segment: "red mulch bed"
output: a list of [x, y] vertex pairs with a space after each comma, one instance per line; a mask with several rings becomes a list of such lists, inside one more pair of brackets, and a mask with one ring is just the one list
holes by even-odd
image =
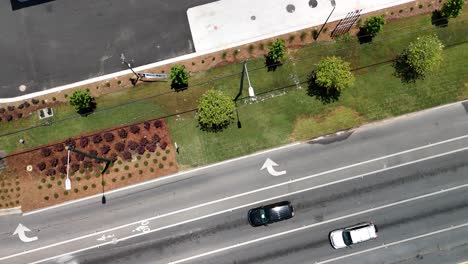
[[[101, 193], [104, 185], [104, 190], [109, 190], [173, 173], [178, 170], [174, 150], [165, 121], [160, 119], [140, 123], [111, 130], [102, 131], [80, 136], [61, 143], [42, 147], [31, 151], [14, 154], [6, 159], [9, 177], [19, 182], [20, 191], [18, 197], [15, 197], [13, 202], [15, 206], [18, 199], [23, 211], [27, 211], [95, 194]], [[65, 190], [67, 151], [64, 146], [75, 144], [77, 150], [87, 153], [92, 153], [98, 156], [114, 160], [113, 166], [108, 168], [106, 174], [100, 175], [106, 163], [75, 153], [71, 152], [70, 159], [70, 178], [72, 182], [72, 188], [69, 192]], [[32, 165], [32, 171], [27, 170], [28, 165]], [[12, 207], [10, 200], [7, 207]]]

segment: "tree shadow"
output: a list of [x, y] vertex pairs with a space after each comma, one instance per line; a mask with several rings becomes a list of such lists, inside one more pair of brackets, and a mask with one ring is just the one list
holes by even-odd
[[448, 25], [448, 18], [444, 16], [440, 10], [435, 10], [432, 12], [431, 19], [431, 24], [438, 27], [447, 27]]
[[393, 64], [395, 71], [394, 75], [399, 78], [400, 78], [402, 82], [407, 83], [414, 83], [417, 79], [421, 79], [425, 77], [421, 75], [414, 70], [407, 62], [406, 55], [398, 55]]
[[231, 121], [222, 124], [209, 126], [205, 126], [200, 124], [198, 124], [198, 128], [199, 127], [201, 131], [212, 133], [219, 133], [223, 131], [229, 127], [233, 122], [233, 120], [229, 120]]
[[174, 89], [174, 91], [179, 92], [181, 92], [187, 89], [188, 89], [188, 85], [180, 85], [173, 82], [171, 84], [171, 89]]
[[96, 108], [97, 105], [95, 101], [93, 100], [90, 105], [90, 107], [85, 109], [80, 109], [82, 110], [78, 111], [78, 114], [82, 116], [82, 117], [86, 117], [91, 114], [93, 113]]
[[282, 63], [274, 60], [271, 56], [267, 55], [264, 55], [265, 59], [265, 66], [267, 67], [267, 71], [269, 72], [271, 71], [275, 71], [278, 67], [282, 65]]
[[362, 27], [358, 28], [360, 29], [358, 33], [357, 34], [358, 39], [360, 44], [364, 44], [371, 43], [373, 39], [373, 36], [369, 33], [367, 32], [366, 28]]
[[13, 12], [15, 10], [41, 4], [53, 1], [56, 1], [54, 0], [10, 0]]
[[333, 102], [338, 101], [339, 98], [341, 93], [339, 90], [335, 89], [328, 89], [320, 86], [316, 84], [316, 79], [315, 72], [312, 72], [307, 82], [308, 83], [307, 94], [312, 97], [314, 97], [319, 100], [324, 104], [328, 104]]

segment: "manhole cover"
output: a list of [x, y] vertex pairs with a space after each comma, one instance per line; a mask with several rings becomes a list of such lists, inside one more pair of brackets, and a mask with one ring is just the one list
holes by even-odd
[[289, 13], [293, 13], [295, 10], [295, 6], [291, 4], [288, 4], [286, 8]]
[[20, 91], [23, 92], [25, 91], [27, 87], [25, 86], [27, 85], [20, 85], [19, 88]]
[[256, 20], [256, 16], [251, 16], [251, 20]]
[[313, 8], [317, 7], [318, 4], [317, 0], [311, 0], [309, 1], [309, 5], [312, 9]]

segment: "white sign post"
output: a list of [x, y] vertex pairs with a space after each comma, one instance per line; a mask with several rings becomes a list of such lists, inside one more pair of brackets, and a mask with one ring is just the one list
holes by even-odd
[[168, 75], [166, 74], [162, 74], [146, 73], [138, 73], [139, 77], [146, 80], [159, 79], [167, 79]]

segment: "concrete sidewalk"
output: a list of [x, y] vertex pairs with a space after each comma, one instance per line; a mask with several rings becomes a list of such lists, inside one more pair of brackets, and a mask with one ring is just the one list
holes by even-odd
[[[333, 10], [332, 2], [328, 0], [222, 0], [188, 9], [187, 14], [196, 52], [236, 46], [310, 27], [322, 25]], [[407, 0], [335, 0], [336, 6], [328, 22], [344, 19], [348, 13], [360, 10], [361, 14], [415, 1]]]

